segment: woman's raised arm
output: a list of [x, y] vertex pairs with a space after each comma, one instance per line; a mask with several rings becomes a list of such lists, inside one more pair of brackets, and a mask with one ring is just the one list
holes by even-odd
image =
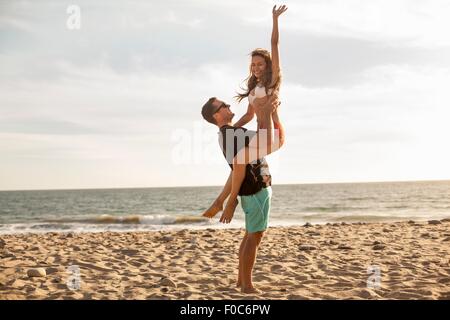
[[272, 78], [270, 86], [272, 87], [278, 81], [278, 77], [280, 72], [280, 66], [279, 51], [278, 46], [279, 40], [278, 17], [288, 9], [284, 4], [277, 9], [275, 4], [272, 11], [273, 19], [273, 25], [271, 41], [272, 66]]

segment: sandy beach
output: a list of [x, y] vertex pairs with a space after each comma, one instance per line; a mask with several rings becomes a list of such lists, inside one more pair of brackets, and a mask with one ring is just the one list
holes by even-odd
[[235, 286], [237, 271], [237, 254], [240, 241], [243, 235], [243, 229], [217, 229], [121, 233], [108, 232], [96, 233], [57, 233], [0, 235], [0, 299], [7, 299], [450, 299], [450, 218], [441, 221], [310, 225], [291, 227], [270, 227], [263, 240], [254, 271], [254, 284], [264, 293], [256, 295], [244, 295]]

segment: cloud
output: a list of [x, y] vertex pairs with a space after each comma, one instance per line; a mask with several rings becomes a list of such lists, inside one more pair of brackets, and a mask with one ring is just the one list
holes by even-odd
[[[363, 181], [433, 179], [448, 179], [450, 172], [443, 163], [450, 160], [450, 152], [444, 147], [450, 131], [446, 123], [450, 113], [447, 107], [450, 100], [450, 95], [445, 87], [450, 79], [450, 71], [437, 68], [421, 68], [401, 67], [393, 65], [374, 68], [367, 73], [368, 82], [359, 86], [339, 89], [318, 89], [298, 88], [293, 90], [302, 93], [296, 96], [297, 103], [286, 102], [284, 111], [288, 133], [285, 153], [279, 157], [283, 160], [282, 168], [297, 167], [295, 178], [291, 177], [293, 170], [280, 170], [278, 178], [284, 181], [310, 181], [321, 182], [328, 181], [332, 175], [336, 181]], [[292, 159], [296, 159], [296, 163], [292, 163]]]
[[[237, 119], [246, 111], [246, 102], [234, 104], [233, 95], [248, 72], [249, 52], [255, 47], [269, 47], [271, 1], [232, 1], [213, 4], [203, 1], [187, 1], [114, 3], [79, 1], [82, 11], [82, 29], [70, 32], [66, 27], [66, 4], [53, 1], [0, 3], [0, 112], [0, 142], [2, 173], [0, 188], [38, 186], [43, 179], [56, 186], [83, 186], [82, 175], [86, 186], [116, 186], [183, 185], [220, 183], [228, 169], [225, 163], [215, 163], [222, 156], [215, 143], [217, 128], [203, 124], [200, 137], [209, 145], [201, 152], [212, 157], [175, 165], [172, 157], [175, 131], [184, 133], [192, 146], [200, 116], [200, 107], [212, 95], [232, 103]], [[440, 1], [431, 1], [429, 7], [418, 2], [304, 1], [288, 3], [289, 9], [281, 24], [281, 51], [283, 74], [281, 113], [288, 131], [286, 148], [280, 152], [280, 166], [275, 175], [279, 182], [317, 181], [315, 177], [327, 181], [384, 177], [398, 177], [394, 168], [406, 176], [407, 170], [427, 177], [427, 158], [423, 153], [438, 155], [441, 163], [450, 156], [442, 147], [450, 133], [445, 123], [450, 115], [447, 109], [450, 99], [447, 88], [450, 78], [450, 51], [442, 37], [446, 22], [439, 20], [448, 7]], [[57, 178], [51, 169], [54, 162], [61, 163]], [[207, 166], [214, 174], [197, 177]], [[43, 175], [33, 175], [34, 165]], [[411, 161], [410, 165], [401, 167], [399, 163]], [[28, 182], [24, 171], [34, 177]], [[376, 168], [368, 175], [367, 166]], [[248, 127], [255, 128], [255, 120]]]
[[419, 48], [410, 48], [389, 46], [385, 43], [347, 38], [319, 36], [312, 36], [303, 34], [295, 36], [291, 34], [288, 38], [296, 41], [288, 41], [281, 43], [282, 49], [282, 61], [283, 74], [286, 81], [297, 83], [310, 87], [347, 87], [363, 82], [366, 71], [382, 65], [431, 66], [446, 67], [450, 66], [450, 48], [431, 49]]
[[[336, 0], [308, 0], [306, 1], [287, 3], [289, 8], [287, 13], [283, 19], [283, 28], [292, 30], [296, 30], [311, 34], [366, 40], [378, 42], [388, 42], [393, 46], [408, 46], [433, 47], [450, 46], [450, 41], [446, 33], [450, 26], [450, 22], [447, 18], [450, 14], [450, 4], [444, 0], [423, 1], [419, 0], [386, 0], [370, 1], [348, 0], [344, 1]], [[261, 26], [266, 25], [271, 17], [260, 18], [250, 15], [247, 20]]]
[[[217, 4], [209, 7], [205, 1], [189, 1], [182, 4], [151, 2], [134, 2], [133, 6], [104, 2], [93, 3], [81, 1], [82, 17], [82, 28], [78, 31], [69, 31], [64, 24], [67, 15], [64, 4], [42, 3], [37, 7], [31, 3], [26, 6], [11, 5], [10, 15], [3, 14], [4, 19], [18, 21], [34, 31], [29, 34], [10, 25], [5, 29], [8, 36], [0, 47], [1, 52], [12, 55], [23, 63], [21, 68], [12, 72], [15, 76], [52, 78], [59, 81], [53, 62], [64, 61], [80, 67], [96, 67], [100, 62], [121, 74], [151, 73], [161, 75], [177, 72], [181, 69], [194, 72], [204, 64], [228, 64], [242, 65], [240, 78], [244, 78], [247, 72], [248, 54], [255, 47], [270, 47], [270, 2], [265, 6], [258, 2]], [[312, 87], [347, 86], [360, 82], [364, 71], [375, 66], [395, 63], [412, 64], [449, 64], [450, 47], [443, 47], [438, 43], [435, 29], [417, 27], [411, 16], [418, 15], [419, 20], [439, 21], [441, 4], [445, 11], [447, 6], [435, 0], [429, 9], [417, 2], [394, 1], [392, 5], [384, 1], [373, 2], [307, 1], [289, 4], [289, 10], [280, 22], [282, 66], [286, 81]], [[423, 38], [430, 42], [435, 41], [435, 45], [428, 47], [414, 46], [410, 39]], [[385, 12], [380, 21], [365, 17], [374, 12]], [[390, 19], [401, 12], [410, 18], [394, 20], [399, 25], [393, 25]], [[389, 22], [388, 27], [377, 32], [377, 27]], [[33, 47], [33, 53], [25, 54], [29, 47]]]
[[66, 135], [89, 134], [97, 133], [97, 131], [89, 127], [75, 123], [76, 122], [53, 120], [46, 118], [42, 119], [38, 118], [26, 118], [22, 117], [17, 119], [7, 118], [0, 119], [0, 132], [5, 133], [30, 133], [47, 134]]

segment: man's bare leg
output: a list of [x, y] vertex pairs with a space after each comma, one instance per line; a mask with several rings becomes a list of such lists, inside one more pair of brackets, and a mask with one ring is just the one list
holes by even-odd
[[244, 247], [247, 240], [248, 233], [245, 230], [245, 234], [241, 243], [239, 250], [239, 255], [238, 274], [238, 279], [236, 285], [236, 287], [241, 287], [242, 281], [242, 276], [243, 270], [242, 265]]
[[260, 293], [260, 291], [253, 286], [252, 279], [252, 274], [258, 248], [262, 238], [264, 231], [260, 231], [262, 232], [248, 233], [247, 239], [243, 248], [242, 261], [242, 274], [241, 291], [244, 293]]

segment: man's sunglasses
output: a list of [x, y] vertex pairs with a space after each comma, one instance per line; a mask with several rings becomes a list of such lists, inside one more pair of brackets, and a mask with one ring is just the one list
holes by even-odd
[[220, 111], [220, 109], [225, 108], [230, 108], [230, 105], [228, 104], [222, 103], [216, 110], [214, 113], [214, 114]]

